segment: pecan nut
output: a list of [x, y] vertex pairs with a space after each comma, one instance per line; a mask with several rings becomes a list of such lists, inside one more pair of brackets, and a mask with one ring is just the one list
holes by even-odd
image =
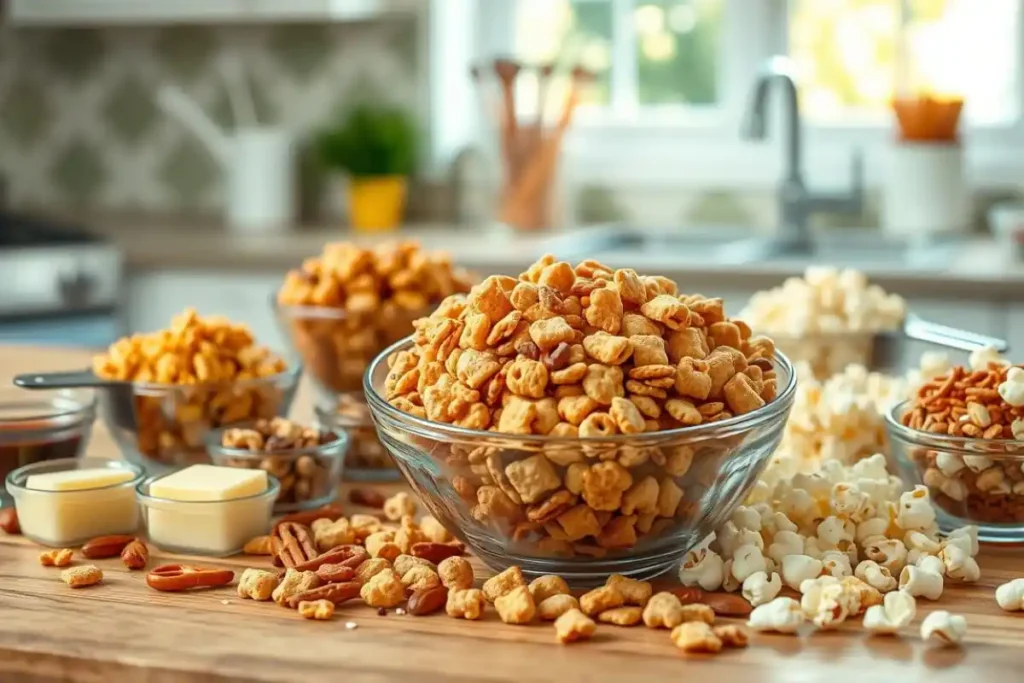
[[309, 526], [318, 519], [326, 518], [335, 521], [343, 516], [344, 512], [341, 506], [333, 504], [321, 507], [313, 510], [297, 512], [282, 517], [277, 523], [274, 528], [274, 534], [277, 535], [277, 530], [281, 525], [291, 523], [305, 526]]
[[460, 542], [454, 541], [449, 543], [423, 542], [414, 543], [411, 548], [411, 553], [414, 557], [418, 557], [429, 561], [435, 565], [450, 557], [463, 555], [465, 550], [464, 545]]
[[17, 535], [21, 533], [20, 526], [16, 510], [13, 506], [8, 508], [0, 509], [0, 528], [6, 533], [10, 535]]
[[369, 554], [364, 547], [356, 545], [342, 545], [315, 556], [293, 568], [299, 571], [314, 571], [326, 564], [338, 564], [355, 569], [369, 558]]
[[407, 613], [414, 616], [424, 616], [435, 612], [446, 606], [448, 595], [448, 588], [438, 585], [421, 589], [416, 591], [409, 597], [407, 605]]
[[274, 538], [279, 540], [276, 556], [285, 567], [294, 568], [317, 557], [319, 553], [317, 549], [313, 534], [309, 527], [295, 522], [284, 522], [278, 524], [274, 529]]
[[149, 558], [149, 554], [147, 546], [139, 539], [135, 539], [123, 548], [121, 555], [121, 559], [124, 566], [130, 570], [139, 570], [145, 568]]
[[677, 597], [682, 605], [704, 603], [705, 593], [701, 588], [695, 586], [693, 587], [679, 587], [675, 588], [670, 591]]
[[740, 595], [721, 592], [706, 593], [701, 602], [711, 608], [716, 615], [728, 617], [744, 617], [749, 616], [753, 609], [749, 602]]
[[297, 608], [300, 602], [322, 600], [327, 600], [336, 605], [359, 596], [362, 584], [357, 581], [348, 581], [350, 582], [330, 583], [293, 595], [288, 600], [288, 607]]
[[199, 588], [210, 588], [230, 584], [234, 577], [233, 570], [204, 568], [186, 565], [172, 564], [154, 568], [147, 574], [146, 581], [147, 585], [156, 590], [164, 592], [176, 592]]
[[320, 580], [326, 583], [338, 583], [350, 581], [355, 577], [355, 569], [344, 564], [334, 564], [328, 563], [322, 565], [316, 569], [316, 574]]
[[135, 537], [130, 535], [110, 535], [99, 537], [92, 539], [84, 544], [81, 550], [83, 556], [90, 559], [104, 559], [118, 556], [128, 544], [135, 540]]
[[357, 505], [378, 509], [382, 509], [387, 496], [377, 490], [363, 487], [352, 488], [349, 494], [349, 501]]

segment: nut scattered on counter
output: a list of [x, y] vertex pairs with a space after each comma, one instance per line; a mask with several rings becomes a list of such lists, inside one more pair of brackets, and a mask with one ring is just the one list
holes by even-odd
[[67, 567], [72, 563], [73, 555], [73, 550], [65, 548], [66, 549], [57, 549], [41, 552], [39, 556], [39, 561], [42, 566], [51, 567]]
[[[547, 255], [517, 278], [490, 276], [467, 295], [448, 297], [431, 316], [417, 321], [413, 348], [392, 355], [385, 385], [386, 398], [393, 406], [412, 415], [465, 428], [509, 434], [547, 435], [564, 438], [629, 435], [716, 422], [757, 410], [777, 397], [772, 340], [752, 335], [744, 322], [727, 318], [722, 300], [681, 294], [671, 280], [585, 261], [574, 267]], [[691, 446], [624, 449], [613, 459], [556, 444], [542, 453], [492, 453], [487, 446], [455, 445], [444, 459], [459, 496], [475, 502], [472, 512], [477, 521], [508, 531], [516, 542], [563, 556], [604, 554], [631, 549], [645, 537], [668, 534], [675, 518], [684, 519], [690, 512], [683, 486], [695, 452]], [[729, 446], [718, 443], [719, 457], [725, 457]]]
[[754, 294], [740, 315], [756, 332], [773, 335], [780, 349], [793, 360], [808, 362], [815, 377], [826, 378], [838, 373], [851, 363], [871, 367], [874, 332], [898, 329], [906, 315], [906, 303], [900, 296], [886, 293], [880, 286], [869, 284], [864, 273], [850, 269], [839, 270], [832, 267], [808, 267], [803, 277], [788, 278], [781, 286]]
[[173, 319], [169, 329], [120, 339], [103, 354], [94, 359], [93, 367], [97, 376], [106, 379], [163, 385], [165, 392], [150, 388], [133, 398], [138, 431], [137, 447], [144, 455], [162, 462], [175, 462], [183, 456], [205, 456], [204, 437], [207, 430], [231, 423], [276, 415], [281, 398], [281, 389], [268, 382], [251, 382], [276, 376], [287, 368], [284, 361], [256, 343], [249, 329], [218, 317], [202, 318], [191, 308]]
[[124, 547], [120, 555], [123, 565], [130, 570], [141, 570], [147, 565], [149, 558], [149, 552], [147, 547], [144, 542], [139, 539], [135, 539]]
[[81, 551], [83, 556], [89, 559], [104, 559], [119, 556], [126, 546], [136, 539], [130, 535], [108, 535], [94, 538], [86, 542], [82, 547]]
[[0, 509], [0, 527], [7, 535], [19, 535], [21, 531], [16, 509], [12, 507]]
[[103, 574], [101, 570], [94, 565], [80, 565], [64, 569], [61, 573], [61, 580], [65, 582], [70, 588], [81, 588], [95, 585], [101, 582], [103, 578]]
[[280, 491], [276, 503], [280, 505], [292, 505], [332, 496], [333, 483], [329, 475], [334, 466], [331, 457], [314, 452], [320, 447], [339, 438], [328, 432], [320, 432], [281, 417], [275, 417], [270, 419], [258, 419], [250, 426], [227, 429], [222, 433], [221, 446], [261, 456], [258, 460], [254, 458], [228, 455], [220, 464], [233, 467], [262, 469], [277, 477], [280, 482]]

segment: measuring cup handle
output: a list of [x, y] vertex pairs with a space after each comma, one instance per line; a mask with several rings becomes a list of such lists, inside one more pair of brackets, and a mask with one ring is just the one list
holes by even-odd
[[79, 371], [23, 374], [14, 377], [13, 382], [16, 386], [27, 389], [49, 389], [95, 387], [104, 386], [109, 383], [99, 378], [90, 370], [79, 370]]
[[964, 351], [972, 351], [982, 348], [991, 347], [1002, 354], [1009, 349], [1008, 343], [1004, 340], [923, 320], [917, 316], [909, 315], [906, 320], [904, 327], [904, 333], [909, 338], [941, 345]]

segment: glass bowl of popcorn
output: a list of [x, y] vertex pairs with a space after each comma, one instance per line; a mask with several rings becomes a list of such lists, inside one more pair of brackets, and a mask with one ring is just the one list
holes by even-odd
[[993, 361], [986, 369], [973, 370], [959, 366], [925, 383], [914, 398], [894, 406], [885, 416], [892, 458], [905, 484], [926, 486], [935, 506], [940, 529], [946, 532], [968, 524], [977, 526], [980, 540], [1002, 543], [1024, 542], [1024, 369]]
[[429, 314], [447, 296], [470, 289], [468, 275], [453, 267], [447, 254], [423, 250], [414, 242], [389, 242], [371, 249], [349, 243], [327, 244], [319, 256], [306, 260], [301, 267], [290, 272], [272, 302], [278, 324], [293, 351], [299, 356], [318, 392], [318, 422], [325, 428], [345, 430], [353, 443], [346, 458], [346, 478], [374, 480], [397, 479], [397, 472], [377, 441], [362, 392], [362, 377], [371, 361], [379, 352], [413, 332], [413, 321]]

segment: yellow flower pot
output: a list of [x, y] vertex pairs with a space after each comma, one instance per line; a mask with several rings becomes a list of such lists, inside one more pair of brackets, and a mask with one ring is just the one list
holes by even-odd
[[407, 192], [407, 178], [403, 176], [382, 176], [350, 178], [348, 185], [348, 202], [350, 223], [355, 230], [369, 232], [389, 231], [397, 228], [401, 223], [405, 208]]

